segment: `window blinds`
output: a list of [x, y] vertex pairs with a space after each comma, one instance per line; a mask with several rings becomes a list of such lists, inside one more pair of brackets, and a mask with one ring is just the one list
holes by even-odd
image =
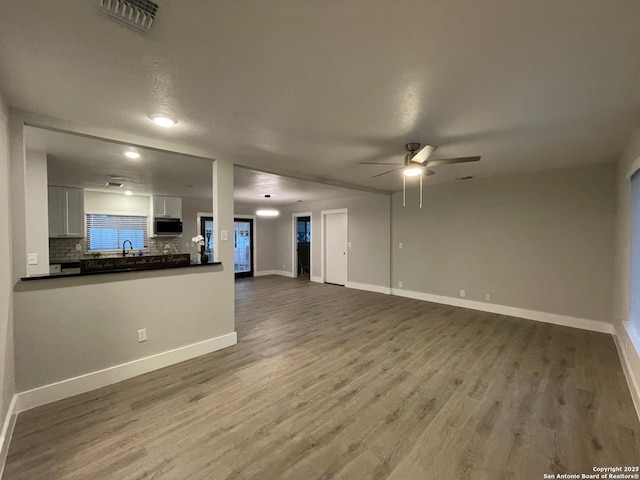
[[87, 214], [87, 238], [89, 250], [117, 250], [122, 248], [124, 241], [130, 240], [134, 249], [146, 248], [147, 230], [147, 216], [119, 215], [93, 214]]

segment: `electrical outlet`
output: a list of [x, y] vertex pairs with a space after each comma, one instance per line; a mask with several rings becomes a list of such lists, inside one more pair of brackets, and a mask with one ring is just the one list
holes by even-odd
[[461, 291], [460, 289], [460, 297], [464, 298], [466, 295], [466, 291], [462, 289]]
[[30, 253], [27, 255], [28, 265], [37, 265], [38, 263], [38, 254], [36, 253]]
[[491, 295], [490, 293], [486, 293], [485, 296], [485, 301], [489, 302], [490, 300], [491, 302]]
[[398, 287], [401, 288], [403, 288], [403, 281], [399, 281], [398, 283]]
[[228, 230], [221, 230], [221, 241], [225, 242], [228, 241]]
[[403, 249], [403, 243], [401, 242], [399, 242], [399, 247], [398, 245], [399, 249]]
[[352, 242], [348, 242], [348, 248], [352, 248]]
[[139, 344], [141, 342], [145, 342], [147, 339], [147, 333], [146, 328], [142, 328], [144, 329], [139, 329], [137, 332], [138, 340]]

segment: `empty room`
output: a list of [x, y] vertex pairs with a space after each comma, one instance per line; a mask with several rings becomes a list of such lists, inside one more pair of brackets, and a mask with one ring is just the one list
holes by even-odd
[[0, 31], [0, 476], [4, 480], [109, 479], [390, 479], [640, 479], [640, 27], [640, 4], [636, 0], [584, 1], [283, 2], [143, 0], [1, 0]]

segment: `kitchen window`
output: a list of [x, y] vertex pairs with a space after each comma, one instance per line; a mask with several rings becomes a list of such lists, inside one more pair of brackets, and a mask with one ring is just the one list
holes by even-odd
[[123, 243], [127, 240], [131, 241], [133, 250], [146, 248], [148, 222], [147, 221], [147, 216], [123, 215], [95, 214], [87, 214], [87, 239], [89, 251], [100, 251], [119, 250], [123, 248]]

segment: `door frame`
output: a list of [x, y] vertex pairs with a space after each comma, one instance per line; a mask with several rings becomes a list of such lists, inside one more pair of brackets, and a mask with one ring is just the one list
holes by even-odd
[[[202, 217], [209, 217], [213, 218], [214, 226], [214, 254], [213, 258], [214, 262], [219, 261], [219, 253], [218, 255], [219, 248], [215, 248], [216, 243], [215, 242], [215, 233], [216, 223], [215, 218], [212, 212], [204, 212], [196, 211], [196, 230], [200, 235], [201, 229]], [[200, 247], [196, 247], [197, 255], [199, 259]], [[190, 244], [193, 245], [192, 241]]]
[[325, 259], [325, 251], [326, 221], [326, 216], [331, 214], [346, 213], [347, 233], [347, 244], [346, 249], [347, 263], [346, 282], [349, 282], [349, 219], [348, 208], [339, 208], [341, 209], [322, 210], [321, 213], [321, 274], [320, 279], [321, 283], [325, 283], [325, 274], [326, 270]]
[[[251, 246], [251, 264], [252, 270], [250, 275], [244, 274], [239, 275], [242, 276], [255, 276], [257, 269], [257, 235], [257, 219], [256, 215], [252, 215], [234, 214], [234, 230], [236, 218], [238, 220], [252, 220], [251, 225], [251, 233], [252, 237]], [[234, 273], [235, 276], [238, 277], [238, 275]]]
[[313, 225], [313, 212], [298, 212], [292, 214], [292, 269], [291, 273], [294, 278], [298, 278], [297, 271], [297, 217], [309, 217], [311, 225], [311, 231], [310, 254], [310, 267], [309, 278], [311, 281], [313, 269], [313, 257], [312, 253], [313, 239], [313, 234], [314, 230]]

